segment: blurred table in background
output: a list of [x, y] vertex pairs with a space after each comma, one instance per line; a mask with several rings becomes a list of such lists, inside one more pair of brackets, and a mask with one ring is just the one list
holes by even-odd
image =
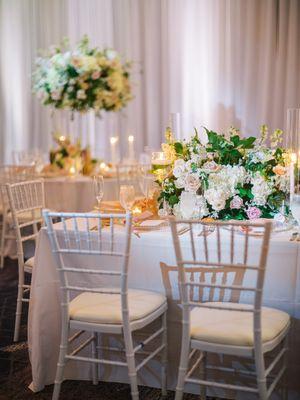
[[[86, 212], [92, 210], [96, 203], [93, 186], [93, 178], [88, 176], [78, 176], [74, 177], [64, 177], [44, 178], [45, 186], [45, 191], [46, 207], [53, 210], [61, 212]], [[104, 183], [104, 195], [103, 200], [117, 200], [119, 196], [118, 193], [118, 183], [117, 178], [105, 178]]]

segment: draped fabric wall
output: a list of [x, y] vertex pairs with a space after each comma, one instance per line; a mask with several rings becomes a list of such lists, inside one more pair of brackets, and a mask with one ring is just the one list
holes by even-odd
[[[256, 135], [260, 124], [267, 123], [273, 128], [277, 127], [284, 128], [285, 114], [288, 107], [300, 107], [300, 0], [0, 0], [0, 162], [10, 162], [12, 150], [21, 150], [37, 147], [47, 151], [52, 143], [51, 130], [64, 124], [64, 130], [82, 137], [84, 143], [90, 143], [96, 156], [108, 157], [109, 137], [116, 134], [120, 136], [123, 155], [126, 148], [127, 135], [133, 133], [137, 139], [137, 150], [142, 150], [145, 145], [157, 149], [162, 141], [164, 127], [168, 124], [170, 112], [181, 112], [183, 136], [188, 137], [194, 126], [207, 126], [214, 129], [223, 130], [232, 124], [242, 129], [246, 135], [252, 134]], [[100, 121], [91, 113], [83, 117], [78, 117], [72, 122], [65, 118], [65, 113], [57, 113], [51, 118], [51, 110], [40, 105], [31, 92], [31, 75], [35, 58], [38, 50], [60, 42], [63, 36], [69, 36], [73, 44], [87, 33], [93, 45], [114, 47], [127, 58], [135, 61], [132, 79], [134, 87], [135, 98], [125, 110], [118, 114], [106, 113]]]

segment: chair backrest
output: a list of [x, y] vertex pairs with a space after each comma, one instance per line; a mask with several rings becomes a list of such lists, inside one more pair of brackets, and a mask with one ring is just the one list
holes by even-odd
[[[128, 267], [131, 237], [131, 224], [132, 218], [130, 213], [124, 214], [66, 213], [56, 213], [44, 210], [43, 214], [51, 244], [52, 251], [55, 259], [59, 275], [62, 295], [62, 312], [66, 314], [65, 304], [69, 303], [72, 292], [84, 292], [114, 294], [119, 294], [121, 299], [123, 322], [129, 324], [127, 291], [128, 287]], [[125, 220], [125, 228], [120, 231], [116, 241], [116, 223], [124, 225]], [[119, 281], [112, 286], [110, 281], [108, 288], [106, 278], [115, 278]], [[74, 274], [80, 274], [80, 282], [85, 284], [73, 283]], [[93, 257], [92, 261], [93, 267], [87, 267], [89, 256]], [[58, 219], [62, 222], [54, 226], [54, 221]], [[102, 284], [99, 279], [89, 279], [100, 275]], [[103, 270], [100, 265], [106, 265]]]
[[16, 235], [19, 262], [24, 262], [23, 243], [30, 240], [36, 240], [37, 238], [39, 227], [43, 222], [42, 211], [45, 207], [44, 184], [43, 180], [35, 180], [31, 181], [23, 181], [15, 183], [7, 183], [5, 187], [9, 204], [9, 209], [12, 215], [13, 223]]
[[34, 179], [35, 175], [35, 169], [33, 166], [11, 165], [0, 165], [0, 188], [1, 194], [0, 198], [2, 205], [3, 212], [7, 209], [8, 205], [8, 201], [7, 192], [5, 185], [8, 183], [13, 183], [25, 181]]
[[[183, 307], [183, 318], [189, 321], [189, 314], [192, 307], [229, 310], [254, 313], [254, 336], [259, 342], [261, 329], [261, 313], [263, 289], [271, 228], [272, 222], [251, 223], [247, 221], [221, 222], [223, 221], [204, 222], [193, 220], [177, 220], [170, 217], [170, 222], [178, 269], [178, 276], [181, 299]], [[231, 303], [238, 302], [245, 293], [252, 294], [246, 297], [246, 303], [253, 303], [244, 307]], [[179, 235], [183, 224], [189, 228], [189, 232]], [[259, 230], [259, 235], [254, 237], [250, 234], [254, 229]], [[250, 241], [254, 247], [255, 251], [249, 252]], [[254, 284], [245, 285], [246, 278]], [[217, 304], [218, 302], [229, 303], [228, 306]]]

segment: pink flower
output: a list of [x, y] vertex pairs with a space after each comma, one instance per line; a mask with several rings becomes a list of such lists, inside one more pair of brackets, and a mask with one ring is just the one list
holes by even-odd
[[61, 98], [61, 94], [59, 90], [54, 90], [56, 91], [51, 92], [51, 98], [54, 100], [59, 100]]
[[100, 71], [94, 71], [91, 76], [92, 79], [95, 80], [99, 79], [100, 75]]
[[230, 208], [233, 209], [240, 209], [243, 205], [243, 200], [242, 198], [238, 196], [234, 196], [230, 203]]
[[246, 212], [249, 219], [256, 219], [260, 218], [262, 213], [261, 213], [260, 209], [256, 208], [258, 207], [252, 206], [248, 208]]
[[199, 177], [195, 174], [189, 174], [191, 175], [187, 175], [185, 179], [185, 190], [191, 192], [196, 192], [199, 188], [201, 183]]

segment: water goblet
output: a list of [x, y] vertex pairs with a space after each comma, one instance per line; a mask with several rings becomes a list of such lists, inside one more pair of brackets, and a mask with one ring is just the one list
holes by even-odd
[[132, 208], [135, 201], [135, 191], [134, 186], [130, 185], [122, 185], [120, 188], [119, 198], [121, 206], [128, 212], [131, 211]]
[[93, 181], [94, 193], [97, 203], [97, 209], [100, 210], [100, 206], [104, 193], [104, 180], [102, 175], [97, 175], [93, 177]]

